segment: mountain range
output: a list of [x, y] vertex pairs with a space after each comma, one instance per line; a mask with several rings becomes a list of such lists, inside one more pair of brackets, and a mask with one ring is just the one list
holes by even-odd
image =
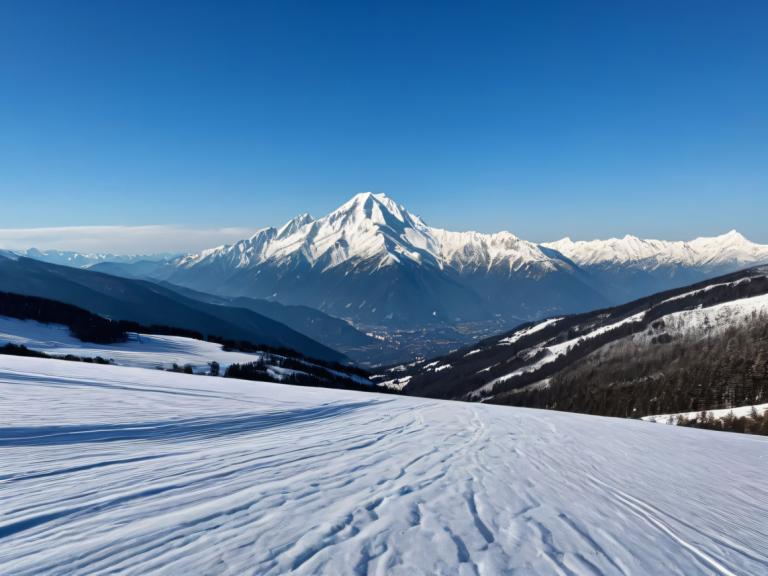
[[618, 303], [641, 297], [658, 291], [682, 286], [754, 265], [768, 262], [768, 246], [752, 243], [737, 231], [733, 230], [725, 234], [714, 237], [701, 237], [688, 242], [680, 241], [647, 240], [628, 235], [622, 238], [575, 242], [568, 238], [542, 245], [558, 252], [570, 259], [591, 276], [593, 283], [614, 303]]
[[456, 232], [433, 227], [384, 194], [361, 193], [320, 219], [303, 213], [279, 228], [264, 228], [245, 240], [167, 261], [97, 264], [92, 268], [112, 273], [146, 277], [221, 296], [259, 298], [312, 307], [360, 326], [411, 328], [433, 325], [457, 326], [490, 323], [501, 328], [555, 314], [572, 313], [610, 305], [768, 261], [768, 246], [754, 244], [736, 232], [685, 242], [644, 240], [631, 236], [618, 239], [573, 242], [568, 238], [545, 244], [532, 243], [509, 233]]
[[240, 307], [265, 316], [360, 361], [371, 365], [442, 354], [528, 321], [611, 306], [762, 263], [768, 263], [768, 246], [752, 243], [737, 232], [685, 242], [641, 239], [633, 236], [605, 240], [573, 241], [568, 238], [541, 244], [527, 241], [509, 233], [458, 232], [432, 227], [385, 194], [359, 193], [331, 213], [317, 219], [302, 213], [279, 228], [268, 227], [239, 242], [181, 256], [116, 256], [30, 249], [20, 255], [130, 279], [152, 280], [171, 292], [191, 300], [228, 307]]
[[559, 310], [604, 304], [604, 298], [589, 285], [579, 269], [560, 255], [509, 234], [458, 233], [431, 227], [383, 194], [361, 193], [319, 220], [304, 213], [279, 228], [265, 228], [243, 241], [179, 258], [154, 273], [154, 277], [194, 289], [222, 295], [267, 298], [290, 304], [304, 304], [361, 325], [382, 325], [392, 327], [413, 327], [428, 324], [488, 321], [499, 318], [511, 323]]
[[157, 262], [168, 261], [178, 256], [178, 254], [164, 253], [141, 255], [122, 255], [107, 253], [93, 253], [62, 250], [41, 250], [33, 247], [28, 249], [14, 251], [15, 255], [31, 258], [49, 263], [82, 268], [89, 267], [99, 263], [134, 264], [141, 262]]

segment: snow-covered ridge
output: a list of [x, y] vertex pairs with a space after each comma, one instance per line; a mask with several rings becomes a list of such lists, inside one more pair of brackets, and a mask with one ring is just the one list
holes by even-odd
[[177, 263], [184, 268], [202, 264], [222, 263], [237, 268], [245, 268], [269, 262], [277, 265], [303, 262], [326, 269], [348, 262], [372, 261], [379, 267], [394, 265], [405, 261], [441, 268], [448, 266], [461, 270], [487, 270], [498, 268], [514, 271], [530, 267], [540, 272], [567, 265], [559, 259], [548, 255], [535, 244], [518, 238], [510, 233], [484, 234], [477, 232], [456, 232], [430, 227], [419, 217], [408, 212], [404, 207], [385, 195], [367, 192], [358, 194], [331, 213], [319, 219], [303, 214], [279, 228], [264, 228], [248, 239], [185, 257]]
[[764, 473], [768, 439], [566, 413], [278, 385], [111, 366], [0, 356], [0, 435], [3, 511], [0, 521], [0, 573], [13, 575], [121, 573], [126, 574], [386, 574], [390, 575], [463, 574], [763, 574], [768, 561], [765, 534], [768, 499]]
[[539, 245], [522, 239], [507, 231], [490, 234], [470, 231], [458, 232], [430, 227], [420, 218], [384, 194], [365, 192], [357, 195], [326, 216], [316, 219], [303, 213], [279, 228], [270, 227], [260, 230], [251, 237], [231, 245], [222, 246], [186, 256], [177, 261], [178, 266], [189, 268], [201, 264], [214, 264], [237, 268], [254, 267], [265, 263], [285, 265], [301, 262], [326, 269], [350, 262], [371, 261], [379, 268], [407, 261], [440, 268], [451, 267], [461, 272], [503, 270], [511, 273], [522, 270], [536, 275], [570, 266], [559, 254], [580, 265], [619, 264], [652, 268], [671, 265], [714, 268], [724, 265], [747, 265], [768, 262], [768, 246], [754, 244], [735, 231], [712, 238], [700, 238], [687, 242], [642, 239], [628, 235], [623, 238], [574, 242], [568, 238]]
[[647, 239], [642, 239], [629, 235], [622, 238], [613, 238], [605, 240], [572, 241], [569, 237], [542, 245], [555, 250], [582, 266], [605, 265], [634, 265], [652, 269], [661, 266], [717, 267], [724, 265], [741, 265], [745, 266], [768, 262], [768, 245], [762, 245], [751, 242], [737, 231], [733, 230], [725, 234], [714, 237], [702, 237], [689, 241], [670, 241]]
[[[662, 317], [663, 327], [662, 332], [674, 337], [691, 336], [704, 338], [721, 333], [732, 327], [746, 324], [753, 321], [760, 316], [768, 317], [768, 294], [764, 294], [714, 305], [709, 307], [699, 308], [671, 313]], [[643, 343], [651, 336], [659, 336], [655, 333], [651, 335], [645, 333], [632, 336], [633, 341], [637, 344]]]

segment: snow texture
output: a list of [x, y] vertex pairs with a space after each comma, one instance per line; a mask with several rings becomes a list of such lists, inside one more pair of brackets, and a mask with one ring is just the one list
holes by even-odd
[[0, 503], [0, 573], [17, 575], [118, 573], [123, 574], [442, 574], [765, 574], [768, 570], [768, 487], [764, 480], [768, 447], [767, 438], [656, 425], [644, 422], [514, 408], [247, 382], [142, 369], [0, 356]]

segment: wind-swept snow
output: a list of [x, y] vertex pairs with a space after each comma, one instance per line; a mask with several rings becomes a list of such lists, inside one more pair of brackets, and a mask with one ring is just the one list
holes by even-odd
[[0, 356], [0, 503], [0, 574], [83, 573], [298, 574], [759, 574], [768, 572], [768, 488], [764, 481], [768, 439], [572, 414], [266, 384], [119, 367]]

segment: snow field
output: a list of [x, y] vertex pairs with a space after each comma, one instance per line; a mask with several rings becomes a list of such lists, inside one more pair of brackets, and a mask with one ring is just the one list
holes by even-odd
[[758, 574], [768, 572], [768, 487], [763, 479], [768, 457], [768, 439], [582, 415], [249, 382], [140, 369], [4, 356], [0, 358], [0, 574], [186, 573], [317, 574]]

